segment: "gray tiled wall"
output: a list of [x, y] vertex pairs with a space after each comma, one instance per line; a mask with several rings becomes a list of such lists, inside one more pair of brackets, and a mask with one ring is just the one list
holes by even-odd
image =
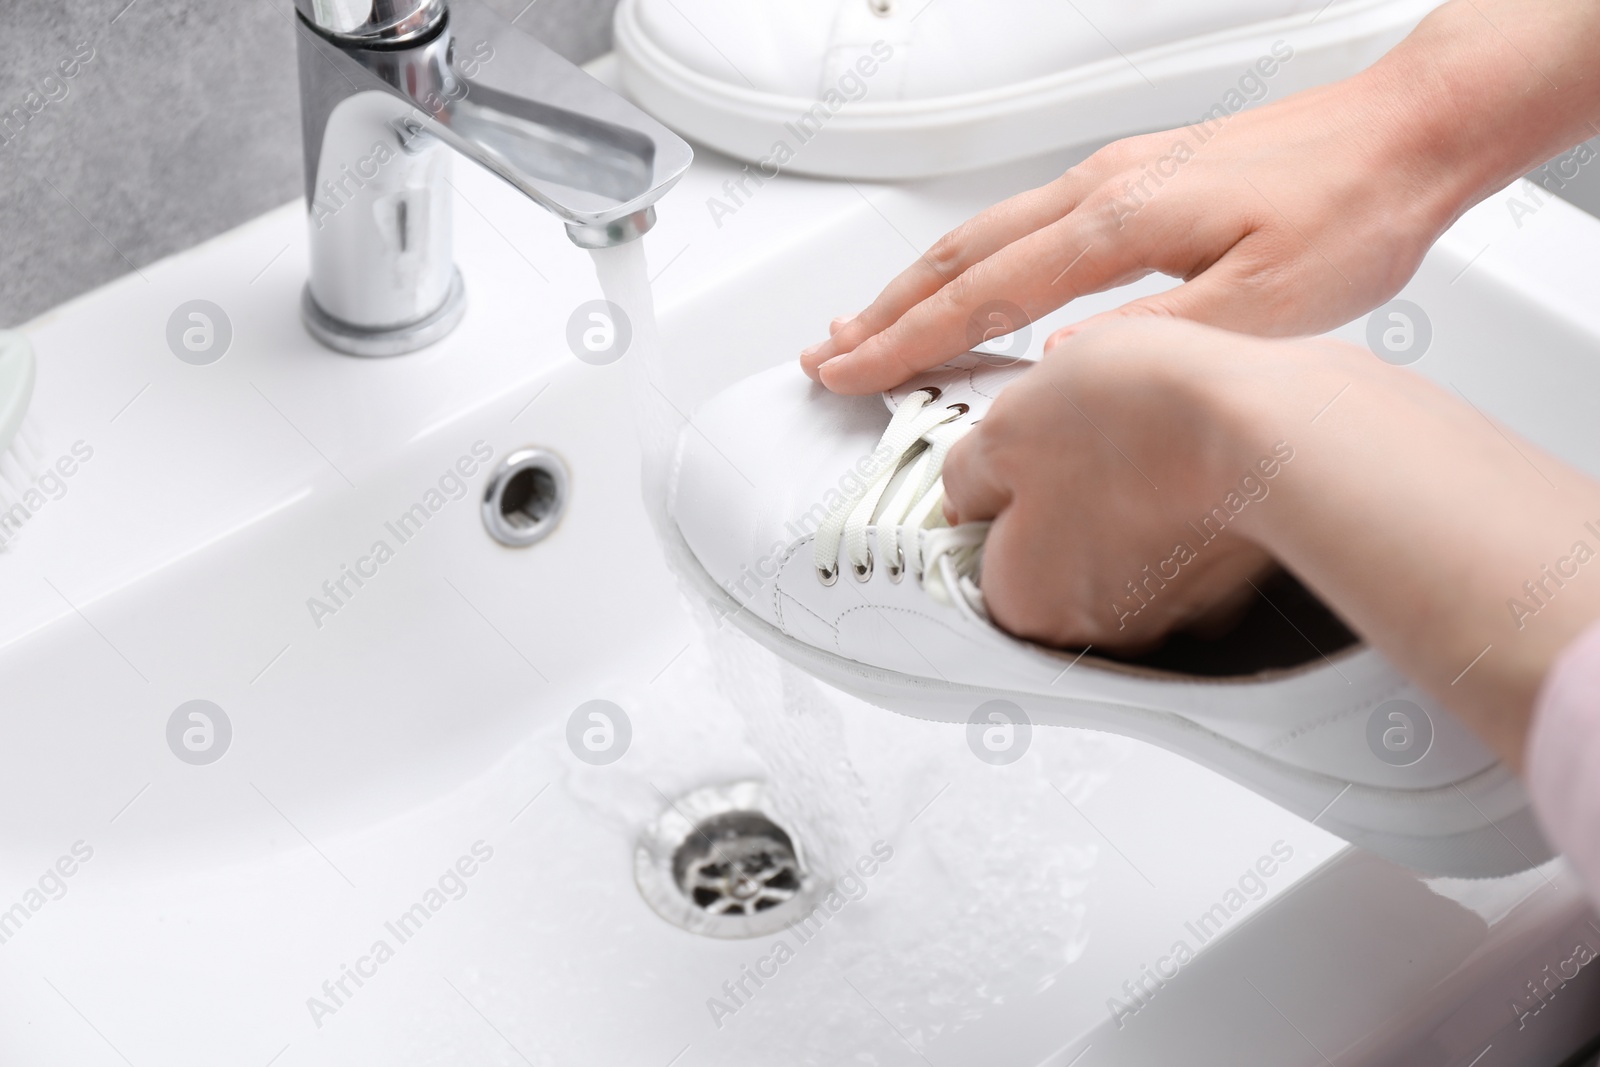
[[[291, 0], [10, 0], [0, 5], [6, 25], [0, 37], [0, 116], [20, 107], [29, 119], [0, 127], [0, 326], [13, 325], [111, 278], [226, 230], [299, 194], [301, 158]], [[577, 62], [593, 58], [609, 47], [612, 0], [488, 0], [508, 18]]]

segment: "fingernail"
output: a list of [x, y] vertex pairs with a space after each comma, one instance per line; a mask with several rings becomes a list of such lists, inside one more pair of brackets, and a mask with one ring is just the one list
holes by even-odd
[[845, 357], [841, 355], [832, 358], [822, 363], [818, 368], [819, 375], [835, 364], [839, 364]]
[[801, 358], [805, 359], [812, 356], [822, 349], [827, 342], [819, 342], [802, 350], [800, 354]]

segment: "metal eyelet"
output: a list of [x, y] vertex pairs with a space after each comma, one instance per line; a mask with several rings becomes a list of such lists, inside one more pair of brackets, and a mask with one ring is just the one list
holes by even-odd
[[971, 411], [970, 406], [962, 401], [951, 405], [947, 405], [947, 409], [955, 411], [958, 416], [965, 415]]
[[893, 13], [893, 0], [867, 0], [867, 5], [873, 14], [880, 17], [886, 17]]
[[903, 551], [897, 546], [896, 553], [896, 561], [887, 567], [887, 573], [891, 582], [897, 584], [902, 581], [905, 573], [906, 565]]
[[820, 584], [826, 587], [834, 585], [837, 580], [839, 572], [837, 564], [831, 568], [816, 567], [816, 572]]
[[864, 583], [870, 579], [873, 573], [874, 566], [873, 557], [869, 551], [865, 564], [855, 564], [852, 560], [852, 574], [857, 582]]
[[932, 386], [922, 387], [922, 388], [916, 391], [929, 393], [929, 397], [927, 404], [930, 406], [938, 401], [942, 394], [942, 389]]

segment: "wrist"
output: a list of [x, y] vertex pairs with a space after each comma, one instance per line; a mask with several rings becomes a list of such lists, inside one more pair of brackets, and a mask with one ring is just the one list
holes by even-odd
[[[1284, 472], [1292, 466], [1305, 418], [1291, 418], [1324, 377], [1315, 354], [1296, 342], [1253, 338], [1187, 326], [1185, 330], [1203, 330], [1201, 344], [1173, 345], [1171, 357], [1164, 361], [1162, 381], [1155, 391], [1166, 396], [1155, 408], [1174, 439], [1183, 440], [1180, 480], [1169, 470], [1163, 475], [1182, 482], [1196, 495], [1195, 503], [1210, 506], [1231, 492], [1248, 501], [1264, 500], [1281, 483]], [[1270, 508], [1248, 506], [1237, 512], [1237, 531], [1248, 540], [1268, 548]]]
[[1406, 201], [1439, 233], [1471, 206], [1580, 141], [1600, 133], [1600, 64], [1584, 41], [1600, 31], [1600, 6], [1574, 2], [1530, 2], [1526, 0], [1455, 0], [1433, 11], [1408, 38], [1368, 69], [1339, 85], [1371, 125], [1374, 138], [1372, 163], [1384, 172], [1386, 193]]
[[1452, 78], [1425, 54], [1403, 52], [1404, 45], [1378, 63], [1340, 85], [1367, 144], [1359, 159], [1372, 175], [1376, 208], [1394, 217], [1396, 233], [1419, 236], [1429, 245], [1468, 208], [1512, 179], [1505, 159], [1512, 154], [1504, 141], [1484, 137], [1485, 127], [1493, 125], [1454, 87]]
[[[1354, 381], [1363, 369], [1359, 356], [1329, 343], [1218, 336], [1226, 342], [1205, 360], [1205, 373], [1193, 376], [1192, 389], [1195, 415], [1206, 429], [1208, 484], [1239, 486], [1262, 497], [1280, 497], [1302, 479], [1294, 475], [1304, 464], [1298, 461], [1305, 448], [1313, 448], [1314, 417]], [[1293, 537], [1300, 512], [1277, 501], [1270, 506], [1244, 508], [1237, 525], [1239, 533], [1267, 551], [1278, 555]], [[1247, 476], [1259, 484], [1245, 484]]]

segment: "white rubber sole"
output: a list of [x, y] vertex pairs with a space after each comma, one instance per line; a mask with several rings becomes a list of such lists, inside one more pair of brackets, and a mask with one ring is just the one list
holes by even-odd
[[1475, 878], [1502, 877], [1539, 865], [1556, 855], [1540, 833], [1521, 783], [1502, 763], [1445, 786], [1415, 790], [1388, 789], [1355, 784], [1295, 767], [1219, 735], [1178, 714], [1140, 707], [1028, 692], [987, 689], [902, 674], [860, 663], [796, 640], [743, 607], [707, 573], [674, 525], [666, 551], [675, 571], [715, 615], [728, 620], [767, 649], [828, 684], [885, 709], [920, 719], [964, 724], [980, 703], [1002, 697], [1020, 706], [1033, 724], [1097, 730], [1145, 741], [1206, 766], [1338, 836], [1404, 866], [1427, 874]]
[[1049, 76], [983, 92], [922, 100], [875, 102], [869, 94], [829, 117], [818, 133], [803, 141], [793, 123], [818, 105], [814, 100], [757, 91], [699, 73], [668, 55], [640, 28], [635, 0], [622, 0], [615, 16], [615, 45], [623, 88], [639, 106], [686, 137], [745, 161], [771, 160], [776, 142], [785, 141], [794, 155], [780, 170], [816, 176], [887, 180], [917, 178], [990, 166], [1063, 148], [1194, 123], [1239, 88], [1240, 79], [1280, 41], [1294, 51], [1265, 82], [1274, 97], [1346, 77], [1369, 65], [1407, 34], [1440, 0], [1337, 0], [1317, 16], [1302, 15], [1249, 25], [1114, 57]]

